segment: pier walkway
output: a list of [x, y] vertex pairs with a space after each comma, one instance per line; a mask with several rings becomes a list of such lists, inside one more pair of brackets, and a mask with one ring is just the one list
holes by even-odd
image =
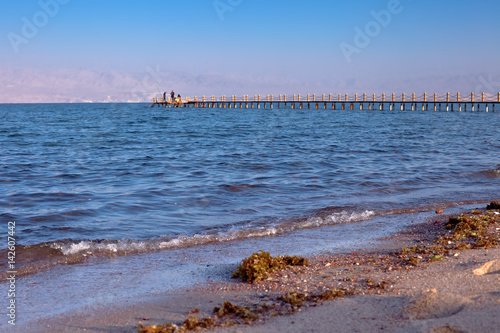
[[500, 92], [496, 95], [483, 93], [477, 96], [473, 93], [465, 97], [458, 93], [452, 97], [449, 93], [441, 96], [434, 94], [428, 97], [427, 92], [417, 97], [414, 93], [408, 96], [404, 93], [396, 97], [394, 93], [390, 96], [380, 95], [355, 94], [350, 96], [348, 94], [328, 95], [294, 95], [290, 96], [284, 95], [275, 96], [271, 95], [262, 96], [257, 94], [252, 97], [245, 95], [240, 97], [233, 95], [228, 98], [224, 96], [217, 97], [213, 96], [207, 97], [206, 96], [181, 99], [173, 99], [154, 98], [151, 103], [151, 107], [200, 108], [217, 108], [252, 109], [256, 108], [303, 109], [362, 110], [389, 110], [414, 111], [418, 110], [429, 111], [488, 112], [495, 112], [495, 107], [500, 111]]

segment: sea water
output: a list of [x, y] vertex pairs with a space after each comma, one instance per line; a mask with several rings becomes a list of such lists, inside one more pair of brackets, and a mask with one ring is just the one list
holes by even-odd
[[[305, 238], [287, 250], [305, 254], [327, 234], [330, 243], [352, 247], [362, 232], [355, 226], [368, 225], [375, 235], [378, 222], [391, 220], [390, 216], [427, 211], [435, 207], [452, 207], [464, 202], [477, 203], [500, 197], [500, 120], [498, 112], [462, 112], [283, 109], [238, 109], [152, 108], [144, 104], [0, 104], [0, 225], [3, 229], [0, 257], [2, 280], [8, 275], [7, 222], [16, 222], [16, 269], [19, 283], [29, 285], [41, 276], [56, 276], [51, 289], [59, 284], [72, 284], [64, 278], [71, 275], [76, 286], [86, 279], [74, 277], [105, 268], [105, 277], [115, 271], [112, 267], [119, 262], [121, 269], [160, 258], [177, 258], [160, 264], [172, 282], [182, 276], [199, 274], [196, 264], [212, 257], [229, 264], [240, 257], [226, 254], [245, 252], [229, 250], [222, 257], [213, 253], [214, 245], [223, 247], [251, 240], [260, 247], [298, 232]], [[30, 289], [32, 304], [43, 300], [43, 289]], [[188, 255], [205, 259], [182, 261]], [[390, 227], [397, 227], [401, 220], [396, 218]], [[344, 226], [343, 237], [335, 226]], [[102, 296], [114, 300], [120, 292], [115, 295]], [[257, 249], [248, 246], [248, 254]], [[275, 248], [283, 248], [285, 241]]]

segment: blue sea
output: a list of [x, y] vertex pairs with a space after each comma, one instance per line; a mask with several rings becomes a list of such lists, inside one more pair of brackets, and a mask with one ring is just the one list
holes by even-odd
[[[183, 285], [188, 270], [191, 277], [207, 278], [195, 265], [217, 258], [222, 262], [236, 253], [235, 262], [275, 241], [274, 252], [285, 249], [289, 239], [295, 239], [290, 252], [303, 253], [312, 248], [318, 251], [323, 247], [365, 242], [359, 238], [366, 226], [374, 236], [379, 228], [387, 231], [402, 226], [408, 215], [464, 205], [480, 205], [500, 197], [500, 114], [492, 112], [462, 112], [293, 109], [287, 108], [251, 109], [158, 108], [142, 104], [0, 104], [0, 220], [5, 237], [0, 249], [3, 276], [7, 276], [7, 223], [16, 222], [16, 266], [21, 311], [38, 314], [35, 304], [46, 302], [44, 288], [59, 288], [61, 296], [50, 298], [53, 302], [71, 299], [76, 285], [85, 294], [87, 275], [99, 271], [106, 282], [117, 270], [130, 272], [147, 267], [162, 273], [151, 280], [161, 289], [160, 277], [167, 279], [172, 287]], [[98, 302], [113, 301], [120, 297], [120, 288], [100, 298]], [[137, 294], [128, 289], [121, 291], [131, 297]], [[66, 303], [61, 309], [57, 314], [72, 307]]]

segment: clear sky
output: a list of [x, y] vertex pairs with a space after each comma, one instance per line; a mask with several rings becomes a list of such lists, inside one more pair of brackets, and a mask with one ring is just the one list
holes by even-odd
[[184, 96], [221, 95], [356, 93], [411, 93], [478, 92], [497, 93], [500, 89], [500, 0], [356, 0], [348, 1], [320, 0], [153, 0], [145, 1], [119, 0], [26, 0], [14, 1], [0, 0], [0, 102], [44, 102], [148, 100], [160, 92], [174, 90]]

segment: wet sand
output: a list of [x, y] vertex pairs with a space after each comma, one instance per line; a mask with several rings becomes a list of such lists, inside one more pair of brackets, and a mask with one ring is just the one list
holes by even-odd
[[[413, 226], [387, 238], [375, 248], [343, 254], [326, 254], [309, 258], [310, 266], [291, 268], [272, 275], [269, 279], [253, 285], [236, 280], [214, 281], [202, 286], [166, 293], [128, 304], [117, 304], [103, 308], [93, 307], [72, 315], [54, 318], [46, 318], [32, 323], [27, 327], [17, 327], [18, 331], [43, 332], [137, 332], [138, 323], [146, 325], [163, 324], [167, 321], [181, 325], [187, 317], [194, 316], [200, 318], [212, 316], [214, 307], [226, 301], [253, 308], [277, 304], [281, 305], [261, 314], [258, 319], [247, 325], [214, 328], [213, 332], [374, 332], [378, 331], [409, 332], [497, 332], [500, 322], [500, 248], [461, 250], [453, 250], [442, 260], [427, 262], [424, 257], [417, 266], [408, 265], [400, 258], [395, 258], [394, 253], [402, 248], [425, 244], [432, 240], [440, 230], [438, 220], [445, 220], [445, 216], [437, 215], [426, 222]], [[331, 301], [306, 302], [301, 306], [284, 305], [277, 301], [278, 296], [289, 293], [314, 294], [333, 289], [346, 289], [351, 294]], [[225, 265], [219, 268], [220, 274], [229, 276], [234, 267]], [[493, 231], [496, 238], [500, 239], [500, 226], [496, 225]]]

